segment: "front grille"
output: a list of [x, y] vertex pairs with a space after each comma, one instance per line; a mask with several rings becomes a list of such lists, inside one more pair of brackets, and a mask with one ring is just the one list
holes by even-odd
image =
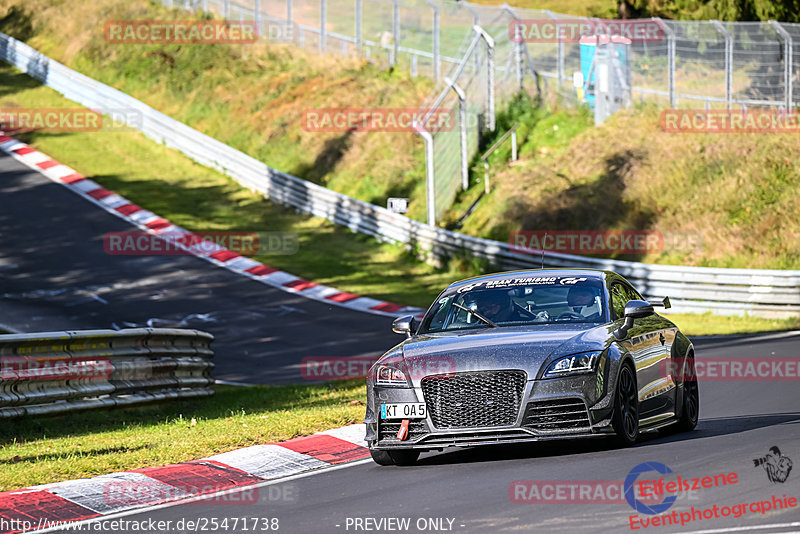
[[437, 429], [496, 427], [513, 425], [517, 420], [527, 377], [525, 371], [513, 370], [492, 371], [435, 375], [422, 378], [421, 385], [431, 420]]
[[581, 399], [573, 398], [532, 402], [527, 405], [522, 426], [539, 431], [565, 431], [584, 430], [591, 428], [585, 403]]
[[395, 443], [399, 444], [414, 441], [421, 436], [428, 433], [427, 426], [423, 420], [410, 420], [407, 440], [401, 441], [396, 438], [401, 425], [401, 421], [394, 421], [388, 422], [381, 420], [379, 423], [378, 442], [385, 444], [390, 443]]

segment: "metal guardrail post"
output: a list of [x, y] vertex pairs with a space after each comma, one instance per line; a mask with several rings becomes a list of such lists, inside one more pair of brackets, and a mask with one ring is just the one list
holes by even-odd
[[514, 24], [514, 40], [513, 38], [514, 48], [515, 74], [518, 87], [521, 91], [524, 87], [523, 56], [523, 47], [525, 46], [522, 38], [520, 25], [515, 23], [519, 18], [512, 8], [506, 4], [504, 4], [501, 9], [511, 16], [510, 24]]
[[293, 7], [292, 0], [286, 0], [286, 19], [285, 36], [285, 41], [289, 43], [293, 41], [293, 34], [292, 21], [293, 15], [292, 11]]
[[516, 125], [512, 130], [511, 138], [512, 148], [512, 161], [517, 161], [518, 159], [517, 142]]
[[489, 158], [510, 136], [512, 141], [512, 160], [517, 161], [516, 131], [519, 125], [515, 124], [511, 129], [501, 136], [484, 154], [480, 156], [480, 161], [482, 161], [484, 166], [484, 193], [488, 195], [490, 192], [490, 173]]
[[393, 49], [391, 65], [396, 65], [398, 61], [400, 34], [399, 5], [398, 0], [392, 0], [392, 11], [393, 45]]
[[261, 0], [254, 0], [254, 20], [257, 31], [257, 36], [262, 37], [264, 33], [262, 25], [261, 8]]
[[433, 138], [430, 132], [426, 131], [423, 126], [414, 121], [413, 126], [416, 131], [421, 135], [425, 143], [426, 165], [426, 185], [427, 219], [427, 224], [434, 227], [436, 223], [434, 168], [434, 155]]
[[784, 47], [784, 103], [785, 109], [789, 112], [793, 106], [793, 82], [792, 78], [793, 58], [793, 40], [791, 36], [782, 26], [778, 21], [769, 21], [770, 25], [774, 28], [783, 41]]
[[[518, 41], [515, 46], [516, 77], [517, 77], [518, 86], [519, 90], [523, 90], [524, 88], [523, 56], [522, 48], [526, 45], [520, 41]], [[517, 39], [519, 39], [519, 29], [517, 29]]]
[[363, 0], [355, 0], [356, 16], [355, 24], [356, 42], [356, 47], [359, 51], [363, 49], [362, 24], [362, 4]]
[[[54, 61], [22, 42], [0, 33], [0, 57], [73, 101], [90, 108], [121, 108], [137, 110], [148, 119], [139, 123], [132, 120], [129, 125], [155, 141], [180, 151], [198, 163], [218, 169], [245, 187], [253, 188], [280, 203], [348, 227], [360, 233], [400, 243], [416, 243], [424, 250], [445, 253], [463, 252], [497, 262], [499, 267], [509, 270], [539, 266], [531, 257], [515, 253], [507, 243], [483, 239], [430, 226], [278, 171], [165, 115], [137, 100]], [[548, 255], [549, 265], [610, 269], [618, 272], [636, 284], [646, 285], [651, 295], [674, 294], [673, 305], [691, 311], [713, 311], [725, 313], [749, 313], [762, 316], [783, 317], [800, 313], [800, 271], [668, 266], [553, 253]], [[420, 132], [426, 139], [428, 185], [432, 184], [433, 154], [433, 138]], [[476, 35], [470, 47], [470, 54], [482, 38]], [[471, 59], [466, 54], [459, 66], [459, 72]], [[435, 205], [429, 202], [429, 216]], [[433, 199], [433, 188], [429, 192], [429, 201]]]
[[459, 122], [461, 153], [461, 162], [462, 190], [467, 190], [469, 186], [468, 161], [467, 132], [466, 94], [461, 87], [459, 87], [455, 81], [445, 77], [444, 81], [456, 94], [459, 100]]
[[320, 0], [320, 48], [321, 52], [326, 52], [326, 37], [327, 5], [327, 0]]
[[[557, 84], [559, 88], [561, 87], [564, 79], [565, 63], [564, 44], [562, 39], [557, 39]], [[559, 33], [559, 19], [549, 10], [544, 10], [548, 17], [556, 23], [556, 32]]]
[[494, 54], [495, 44], [494, 40], [484, 29], [479, 26], [474, 26], [475, 32], [482, 37], [487, 47], [487, 55], [488, 85], [486, 95], [485, 109], [487, 118], [487, 128], [490, 132], [495, 130], [495, 67]]
[[677, 108], [677, 95], [675, 89], [675, 73], [676, 75], [675, 63], [676, 43], [674, 31], [666, 25], [662, 19], [658, 18], [653, 18], [653, 20], [658, 21], [667, 35], [668, 69], [668, 88], [670, 107], [673, 109]]
[[426, 1], [433, 11], [433, 63], [434, 81], [439, 82], [441, 75], [440, 43], [440, 14], [439, 7], [431, 0], [426, 0]]
[[732, 68], [733, 44], [732, 37], [719, 20], [712, 20], [712, 22], [725, 39], [725, 58], [726, 80], [726, 92], [725, 97], [727, 110], [732, 108]]
[[[467, 1], [463, 0], [459, 0], [457, 3], [458, 6], [467, 10], [468, 10], [473, 17], [473, 26], [479, 26], [480, 23], [479, 18], [479, 14]], [[474, 60], [474, 66], [476, 73], [479, 68], [479, 59], [476, 53]]]

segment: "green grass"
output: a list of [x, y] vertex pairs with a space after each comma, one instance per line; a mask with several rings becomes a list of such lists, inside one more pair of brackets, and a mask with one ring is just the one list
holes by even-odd
[[[787, 215], [798, 205], [798, 190], [792, 163], [797, 148], [768, 136], [667, 136], [656, 129], [657, 113], [648, 107], [613, 117], [600, 128], [593, 128], [588, 110], [551, 102], [540, 108], [530, 99], [520, 99], [498, 116], [498, 134], [483, 140], [484, 148], [514, 123], [519, 123], [520, 163], [505, 165], [510, 149], [508, 142], [492, 158], [493, 192], [479, 201], [477, 210], [464, 222], [464, 232], [505, 241], [510, 231], [527, 227], [573, 229], [636, 228], [707, 233], [702, 252], [669, 250], [650, 258], [630, 258], [663, 263], [790, 268], [800, 265], [797, 219]], [[234, 47], [107, 47], [97, 35], [98, 23], [111, 17], [134, 18], [157, 8], [140, 2], [123, 13], [118, 2], [103, 0], [97, 4], [83, 4], [65, 19], [69, 3], [42, 3], [40, 11], [16, 11], [1, 24], [43, 50], [117, 85], [171, 114], [270, 163], [272, 159], [304, 168], [302, 175], [355, 196], [374, 200], [387, 192], [412, 196], [412, 212], [424, 204], [413, 201], [424, 189], [419, 151], [407, 150], [405, 133], [343, 140], [302, 137], [292, 120], [307, 104], [361, 94], [388, 103], [387, 89], [400, 87], [410, 95], [426, 88], [393, 73], [377, 71], [372, 66], [337, 61], [280, 47], [241, 49]], [[256, 260], [346, 291], [424, 307], [446, 283], [491, 269], [485, 262], [457, 257], [440, 270], [421, 263], [407, 250], [348, 232], [322, 219], [301, 216], [245, 190], [226, 177], [131, 132], [62, 134], [32, 133], [25, 138], [39, 148], [135, 202], [191, 230], [283, 231], [297, 233], [301, 249], [292, 256], [259, 254]], [[75, 105], [4, 66], [0, 105], [28, 107], [71, 107]], [[450, 225], [476, 200], [484, 184], [478, 183], [460, 196], [447, 221]], [[366, 176], [352, 173], [366, 160], [381, 173]], [[201, 77], [185, 75], [199, 65], [208, 66]], [[386, 153], [390, 146], [391, 160], [373, 156]], [[56, 24], [71, 31], [53, 32]]]
[[[520, 8], [549, 10], [556, 13], [587, 17], [617, 18], [617, 2], [613, 0], [583, 0], [579, 1], [571, 0], [512, 0], [507, 3], [513, 8]], [[501, 5], [505, 3], [505, 0], [476, 0], [476, 4]]]
[[800, 188], [796, 162], [800, 156], [800, 145], [788, 142], [791, 134], [724, 134], [664, 133], [659, 126], [659, 109], [649, 102], [617, 113], [599, 127], [590, 127], [590, 116], [556, 103], [549, 105], [550, 114], [537, 120], [520, 146], [521, 159], [518, 163], [492, 162], [492, 193], [482, 198], [474, 212], [463, 224], [464, 233], [506, 241], [515, 230], [649, 230], [664, 235], [664, 248], [647, 254], [619, 255], [618, 259], [657, 264], [766, 269], [800, 269], [800, 221], [793, 215], [800, 212]]
[[[376, 241], [334, 225], [325, 220], [298, 214], [292, 210], [272, 203], [244, 189], [224, 175], [194, 163], [181, 154], [157, 144], [135, 132], [78, 132], [67, 134], [32, 133], [21, 136], [24, 140], [130, 200], [190, 230], [235, 230], [252, 232], [273, 231], [296, 232], [300, 245], [298, 252], [292, 255], [256, 255], [257, 260], [297, 275], [347, 291], [404, 304], [426, 307], [441, 288], [453, 281], [492, 270], [485, 262], [467, 258], [453, 258], [445, 268], [437, 269], [419, 261], [405, 248]], [[73, 103], [9, 66], [1, 66], [0, 71], [0, 91], [24, 107], [76, 107]], [[579, 112], [561, 111], [532, 122], [528, 135], [535, 140], [535, 146], [556, 152], [565, 150], [565, 142], [558, 133], [565, 129], [585, 130], [586, 118]], [[779, 322], [724, 317], [712, 324], [708, 318], [690, 322], [693, 334], [792, 328]], [[562, 129], [553, 130], [552, 117], [561, 118]]]
[[[304, 277], [348, 291], [405, 304], [424, 306], [449, 282], [487, 271], [486, 263], [457, 257], [440, 270], [420, 262], [407, 250], [357, 235], [321, 219], [300, 215], [241, 188], [228, 178], [133, 132], [64, 134], [30, 133], [21, 138], [108, 188], [190, 230], [284, 231], [298, 234], [300, 249], [292, 256], [258, 254], [255, 259]], [[237, 388], [220, 387], [213, 398], [106, 412], [6, 421], [0, 429], [0, 490], [194, 459], [254, 444], [277, 441], [359, 421], [363, 415], [364, 382], [356, 381], [327, 385]], [[73, 59], [87, 70], [98, 69], [104, 60], [111, 61], [109, 80], [176, 117], [267, 161], [297, 167], [305, 177], [373, 201], [390, 190], [397, 194], [420, 195], [419, 154], [402, 144], [400, 157], [387, 162], [373, 156], [409, 141], [392, 136], [336, 145], [336, 138], [312, 139], [299, 134], [296, 126], [265, 129], [265, 124], [290, 120], [303, 106], [301, 87], [321, 87], [321, 98], [331, 98], [331, 91], [354, 92], [367, 77], [388, 83], [371, 86], [378, 103], [389, 85], [406, 84], [410, 94], [423, 94], [425, 89], [387, 72], [379, 76], [369, 67], [327, 65], [341, 77], [327, 82], [319, 66], [312, 68], [280, 48], [259, 59], [258, 68], [279, 81], [272, 85], [259, 84], [240, 100], [225, 63], [200, 84], [190, 83], [155, 60], [164, 56], [118, 51], [120, 57], [108, 57], [80, 27], [75, 42], [93, 42], [83, 57], [64, 43], [41, 38], [31, 43]], [[606, 176], [595, 165], [622, 149], [607, 139], [629, 145], [652, 133], [651, 115], [639, 123], [624, 115], [601, 130], [591, 129], [587, 111], [561, 108], [529, 109], [498, 117], [499, 133], [519, 120], [523, 165], [504, 166], [509, 146], [503, 147], [492, 162], [498, 185], [468, 221], [466, 229], [502, 240], [527, 213], [521, 192], [533, 192], [550, 203], [588, 190], [581, 188]], [[790, 209], [796, 179], [781, 147], [769, 142], [754, 148], [740, 142], [727, 150], [756, 159], [719, 157], [718, 139], [697, 138], [693, 141], [670, 144], [662, 157], [653, 159], [642, 178], [661, 181], [653, 186], [674, 196], [650, 209], [647, 196], [620, 205], [633, 211], [648, 210], [680, 215], [680, 186], [695, 184], [702, 199], [717, 202], [726, 223], [740, 233], [755, 228], [776, 230], [768, 247], [780, 247], [796, 221], [779, 222], [768, 215]], [[800, 319], [777, 320], [703, 315], [669, 315], [689, 335], [744, 333], [800, 328]], [[76, 107], [70, 102], [6, 65], [0, 68], [0, 104], [27, 107]], [[168, 49], [175, 61], [208, 65], [228, 53]], [[743, 188], [748, 195], [719, 197], [719, 178], [739, 177], [732, 189]], [[42, 7], [44, 20], [60, 20], [65, 3]], [[753, 256], [735, 254], [724, 261], [708, 257], [687, 259], [696, 263], [749, 261]], [[482, 185], [477, 185], [460, 197], [456, 212], [474, 202]], [[745, 180], [747, 173], [756, 168], [770, 171], [753, 184]], [[590, 216], [606, 201], [602, 196], [587, 206]], [[642, 183], [630, 182], [632, 195], [641, 192]], [[236, 71], [236, 76], [258, 78], [254, 72]], [[155, 81], [145, 76], [148, 69], [158, 71]], [[369, 159], [369, 171], [354, 173]], [[781, 265], [797, 265], [789, 254]], [[692, 160], [685, 157], [693, 152], [707, 155]], [[773, 249], [752, 247], [759, 255]], [[772, 149], [779, 152], [771, 159], [765, 159]]]
[[796, 317], [784, 319], [770, 319], [747, 316], [743, 317], [715, 315], [709, 312], [702, 314], [662, 314], [672, 321], [688, 336], [713, 335], [744, 334], [766, 332], [796, 330], [800, 329], [800, 317]]
[[[410, 305], [427, 307], [440, 289], [455, 279], [468, 277], [480, 273], [472, 262], [453, 260], [446, 268], [438, 269], [419, 261], [404, 247], [383, 243], [335, 225], [323, 219], [298, 214], [292, 209], [274, 204], [243, 188], [224, 175], [194, 163], [182, 154], [158, 144], [136, 132], [77, 132], [68, 134], [39, 132], [20, 135], [21, 139], [133, 202], [191, 231], [293, 232], [298, 236], [299, 250], [293, 255], [257, 254], [255, 259], [302, 277], [346, 291]], [[75, 108], [75, 104], [9, 66], [0, 66], [0, 92], [23, 108]]]
[[216, 387], [216, 394], [212, 397], [144, 406], [136, 408], [94, 411], [48, 417], [4, 420], [0, 429], [0, 491], [151, 466], [156, 466], [202, 458], [238, 448], [281, 441], [344, 425], [361, 422], [364, 415], [365, 386], [362, 379], [336, 383], [293, 386]]
[[70, 67], [133, 96], [151, 106], [279, 170], [325, 186], [364, 201], [385, 205], [388, 196], [410, 197], [410, 216], [421, 219], [425, 217], [424, 174], [424, 148], [421, 138], [413, 132], [322, 132], [307, 129], [304, 112], [325, 108], [363, 109], [368, 108], [420, 109], [433, 89], [433, 81], [425, 77], [412, 78], [406, 69], [382, 69], [358, 57], [322, 56], [280, 44], [228, 45], [206, 44], [185, 45], [167, 44], [122, 45], [106, 43], [101, 29], [107, 20], [153, 19], [164, 20], [200, 17], [143, 0], [133, 0], [123, 4], [110, 0], [79, 4], [62, 0], [0, 0], [0, 28]]

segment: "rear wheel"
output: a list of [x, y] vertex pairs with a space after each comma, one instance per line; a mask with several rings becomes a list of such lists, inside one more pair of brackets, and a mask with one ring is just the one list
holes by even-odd
[[395, 465], [402, 466], [407, 466], [414, 465], [420, 455], [420, 451], [410, 450], [391, 450], [393, 451], [370, 449], [370, 453], [373, 459], [378, 465], [385, 466]]
[[614, 414], [612, 418], [612, 425], [620, 442], [624, 445], [631, 445], [635, 443], [638, 437], [639, 418], [638, 407], [638, 394], [634, 372], [630, 365], [626, 363], [620, 369], [614, 403]]
[[699, 393], [697, 379], [695, 372], [694, 359], [694, 355], [687, 357], [684, 367], [682, 412], [680, 418], [675, 426], [677, 431], [681, 432], [685, 432], [693, 430], [697, 424], [699, 416]]

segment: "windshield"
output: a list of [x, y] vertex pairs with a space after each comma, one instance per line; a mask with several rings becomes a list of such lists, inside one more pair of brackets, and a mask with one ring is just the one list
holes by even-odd
[[427, 333], [477, 328], [486, 328], [532, 324], [563, 323], [601, 323], [605, 315], [603, 284], [599, 279], [568, 277], [539, 277], [531, 278], [492, 280], [461, 286], [441, 295], [424, 321], [419, 333]]

